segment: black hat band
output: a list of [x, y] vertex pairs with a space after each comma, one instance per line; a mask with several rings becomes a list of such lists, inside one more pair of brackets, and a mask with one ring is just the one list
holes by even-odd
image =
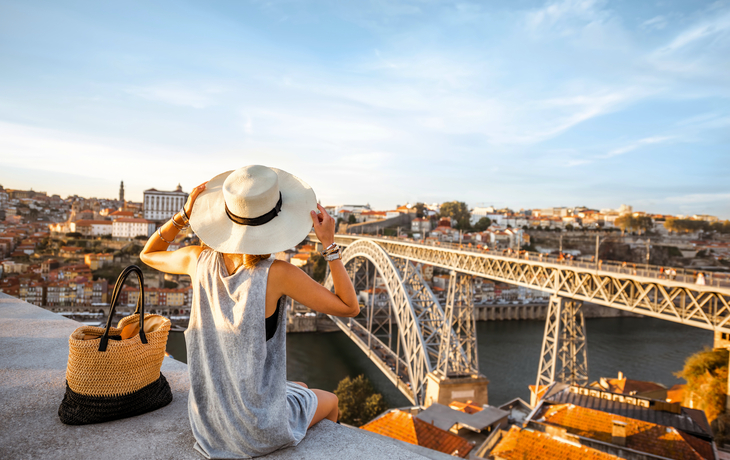
[[226, 213], [230, 220], [240, 225], [251, 226], [258, 226], [266, 224], [272, 220], [280, 213], [282, 204], [282, 196], [280, 191], [279, 195], [279, 199], [276, 205], [272, 210], [261, 216], [253, 218], [248, 218], [240, 217], [232, 213], [224, 202]]

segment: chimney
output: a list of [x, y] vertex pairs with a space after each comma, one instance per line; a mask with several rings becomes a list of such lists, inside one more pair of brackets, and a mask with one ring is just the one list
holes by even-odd
[[613, 420], [612, 433], [612, 443], [622, 447], [626, 447], [626, 431], [627, 423], [616, 420]]
[[624, 379], [624, 375], [622, 371], [619, 371], [618, 374], [618, 380], [622, 380]]

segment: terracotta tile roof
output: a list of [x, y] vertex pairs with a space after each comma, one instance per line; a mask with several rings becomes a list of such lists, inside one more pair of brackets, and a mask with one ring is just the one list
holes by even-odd
[[115, 221], [115, 222], [124, 223], [152, 223], [152, 221], [140, 218], [120, 218]]
[[[597, 395], [582, 394], [572, 391], [573, 387], [566, 384], [555, 384], [542, 399], [555, 404], [572, 404], [583, 407], [647, 422], [664, 426], [670, 426], [708, 441], [712, 439], [712, 431], [702, 410], [680, 407], [680, 413], [664, 410], [657, 410], [651, 407], [643, 407], [613, 399], [609, 400]], [[651, 406], [655, 401], [649, 400]], [[675, 404], [674, 400], [671, 404]]]
[[455, 456], [465, 458], [474, 446], [462, 438], [454, 434], [436, 427], [400, 410], [394, 410], [376, 419], [361, 427], [363, 429], [392, 438]]
[[452, 401], [449, 405], [449, 407], [455, 410], [469, 414], [473, 414], [482, 410], [484, 408], [473, 404], [472, 405], [472, 401], [468, 401], [464, 403], [456, 401]]
[[606, 379], [608, 386], [607, 390], [614, 393], [631, 395], [634, 394], [639, 394], [659, 390], [665, 390], [666, 388], [659, 384], [653, 382], [634, 380], [626, 378]]
[[667, 392], [667, 402], [682, 402], [684, 397], [684, 389], [685, 385], [681, 384], [676, 384], [670, 388]]
[[590, 448], [555, 438], [547, 434], [523, 429], [513, 426], [507, 434], [492, 450], [490, 455], [496, 459], [511, 460], [535, 459], [548, 460], [616, 460], [618, 457]]
[[711, 443], [679, 431], [674, 428], [621, 416], [570, 404], [558, 404], [545, 406], [534, 418], [539, 421], [562, 427], [572, 434], [608, 443], [612, 443], [612, 432], [614, 419], [626, 423], [626, 448], [674, 459], [701, 459], [714, 460]]

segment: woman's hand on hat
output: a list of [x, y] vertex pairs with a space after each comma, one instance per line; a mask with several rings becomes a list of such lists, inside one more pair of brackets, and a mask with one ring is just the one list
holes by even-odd
[[330, 245], [334, 242], [335, 226], [336, 222], [326, 211], [320, 204], [316, 204], [320, 212], [319, 214], [314, 211], [310, 212], [313, 223], [314, 230], [320, 242], [326, 247]]
[[190, 194], [186, 203], [184, 207], [185, 212], [189, 218], [190, 217], [194, 206], [194, 203], [200, 193], [202, 193], [206, 188], [207, 181], [194, 188]]

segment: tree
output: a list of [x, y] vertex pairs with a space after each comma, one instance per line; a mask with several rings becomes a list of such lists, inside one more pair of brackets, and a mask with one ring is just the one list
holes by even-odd
[[341, 422], [360, 427], [365, 424], [387, 409], [387, 406], [381, 394], [375, 392], [369, 380], [364, 375], [360, 375], [353, 380], [349, 376], [340, 381], [334, 393], [338, 398], [339, 418]]
[[318, 253], [313, 253], [311, 257], [310, 256], [310, 261], [313, 265], [312, 278], [316, 281], [320, 283], [324, 283], [326, 273], [327, 263], [323, 256]]
[[653, 220], [648, 216], [638, 216], [636, 217], [630, 214], [626, 214], [616, 218], [614, 225], [620, 228], [623, 235], [626, 230], [633, 231], [637, 231], [640, 233], [653, 227]]
[[470, 220], [470, 213], [465, 202], [452, 201], [444, 203], [440, 206], [440, 215], [443, 217], [449, 217], [457, 222], [455, 228], [461, 230], [467, 230], [471, 229]]
[[70, 232], [66, 234], [66, 237], [71, 238], [82, 238], [83, 236], [81, 233], [77, 232]]
[[490, 226], [492, 222], [491, 221], [488, 217], [482, 217], [474, 224], [473, 229], [478, 232], [481, 232], [486, 230]]
[[357, 223], [357, 219], [355, 215], [354, 214], [350, 214], [348, 218], [348, 224], [353, 224]]
[[728, 378], [728, 364], [729, 350], [722, 348], [713, 350], [707, 347], [701, 351], [690, 356], [685, 362], [683, 370], [677, 373], [678, 377], [684, 378], [687, 382], [684, 393], [685, 402], [682, 404], [691, 407], [688, 400], [692, 399], [693, 406], [703, 410], [711, 423], [725, 412], [726, 398], [725, 394]]
[[425, 204], [421, 202], [417, 202], [414, 206], [416, 210], [416, 217], [421, 218], [423, 218], [425, 214]]

